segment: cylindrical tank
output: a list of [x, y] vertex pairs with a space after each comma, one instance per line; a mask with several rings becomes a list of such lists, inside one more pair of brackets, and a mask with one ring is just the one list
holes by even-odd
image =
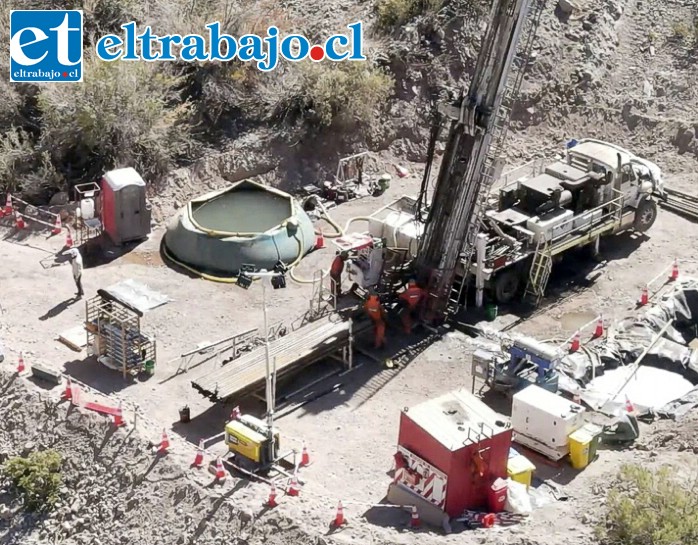
[[557, 347], [543, 343], [533, 338], [519, 338], [514, 340], [514, 346], [531, 354], [540, 357], [540, 358], [551, 362], [557, 360], [560, 356], [559, 350]]
[[164, 241], [169, 256], [201, 273], [223, 276], [236, 276], [242, 265], [251, 265], [258, 269], [271, 270], [277, 262], [282, 261], [288, 266], [305, 255], [315, 244], [314, 227], [309, 217], [298, 203], [289, 194], [244, 180], [227, 189], [196, 198], [176, 214], [168, 225]]

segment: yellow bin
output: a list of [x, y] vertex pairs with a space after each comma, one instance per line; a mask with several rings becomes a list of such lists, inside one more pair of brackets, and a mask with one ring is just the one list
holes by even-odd
[[574, 469], [582, 469], [588, 466], [591, 461], [590, 458], [590, 450], [591, 444], [594, 438], [592, 435], [582, 428], [569, 435], [569, 447], [571, 463]]
[[527, 458], [522, 455], [517, 455], [508, 459], [507, 468], [508, 476], [514, 481], [524, 484], [529, 488], [531, 485], [533, 473], [536, 468]]

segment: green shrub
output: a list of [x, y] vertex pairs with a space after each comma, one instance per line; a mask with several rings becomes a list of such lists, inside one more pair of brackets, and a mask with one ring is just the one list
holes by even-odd
[[114, 167], [132, 166], [141, 173], [146, 180], [159, 178], [172, 167], [177, 157], [185, 152], [191, 140], [187, 125], [188, 105], [181, 103], [177, 89], [179, 79], [162, 72], [156, 63], [105, 62], [88, 60], [85, 69], [86, 77], [84, 83], [77, 85], [50, 84], [42, 87], [38, 100], [43, 122], [40, 143], [43, 149], [50, 151], [55, 164], [85, 173], [86, 178], [95, 177]]
[[435, 13], [442, 7], [444, 0], [378, 0], [376, 7], [379, 27], [388, 29], [401, 25], [420, 15], [424, 14]]
[[5, 462], [1, 471], [11, 480], [13, 484], [22, 495], [26, 506], [31, 510], [38, 511], [49, 509], [54, 505], [58, 498], [58, 494], [61, 481], [61, 473], [62, 459], [59, 453], [52, 450], [31, 453], [27, 458], [17, 457], [11, 458]]
[[599, 530], [604, 543], [611, 545], [685, 545], [698, 543], [698, 493], [695, 482], [688, 486], [675, 478], [675, 470], [665, 467], [655, 472], [638, 466], [630, 465], [622, 468], [618, 485], [608, 494], [606, 524]]
[[299, 87], [290, 99], [306, 121], [319, 127], [369, 125], [373, 122], [376, 114], [388, 100], [393, 87], [393, 80], [385, 72], [366, 63], [309, 63], [295, 65], [301, 70]]
[[36, 146], [31, 135], [20, 128], [15, 127], [0, 134], [0, 193], [6, 191], [13, 193], [20, 193], [29, 201], [38, 203], [45, 202], [58, 190], [66, 190], [64, 177], [55, 168], [48, 152], [39, 150]]

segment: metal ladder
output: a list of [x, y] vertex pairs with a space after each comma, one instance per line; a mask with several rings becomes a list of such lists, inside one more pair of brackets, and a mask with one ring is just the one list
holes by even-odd
[[[480, 169], [481, 183], [473, 213], [473, 218], [466, 231], [461, 258], [464, 268], [464, 278], [459, 282], [454, 283], [448, 298], [448, 311], [453, 312], [460, 308], [464, 290], [468, 284], [469, 274], [469, 266], [475, 246], [476, 238], [480, 231], [480, 227], [493, 183], [501, 174], [503, 166], [502, 156], [512, 110], [520, 90], [529, 60], [545, 4], [545, 0], [532, 0], [528, 12], [519, 47], [513, 59], [511, 70], [504, 89], [501, 102], [493, 122], [491, 145]], [[510, 12], [516, 4], [511, 3]]]
[[532, 304], [537, 307], [542, 299], [546, 289], [552, 269], [552, 256], [550, 243], [544, 238], [538, 242], [529, 273], [528, 281], [524, 296], [524, 300]]

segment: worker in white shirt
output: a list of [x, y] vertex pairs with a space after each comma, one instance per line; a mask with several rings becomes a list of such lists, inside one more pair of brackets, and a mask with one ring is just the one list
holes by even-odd
[[64, 253], [68, 255], [72, 268], [73, 277], [78, 291], [75, 295], [79, 298], [83, 296], [84, 292], [82, 286], [81, 279], [83, 268], [83, 260], [78, 248], [71, 248]]

